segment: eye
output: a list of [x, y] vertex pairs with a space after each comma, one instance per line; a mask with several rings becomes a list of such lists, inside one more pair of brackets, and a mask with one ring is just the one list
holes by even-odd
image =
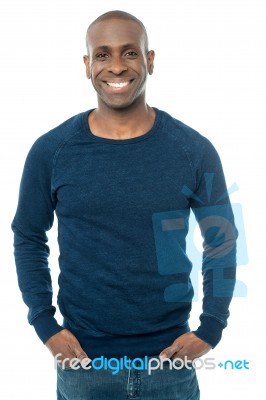
[[133, 58], [137, 57], [138, 54], [134, 51], [129, 51], [124, 54], [128, 57]]
[[96, 59], [101, 60], [101, 61], [107, 59], [108, 58], [108, 54], [106, 53], [102, 53], [104, 52], [100, 53], [99, 52], [96, 56]]

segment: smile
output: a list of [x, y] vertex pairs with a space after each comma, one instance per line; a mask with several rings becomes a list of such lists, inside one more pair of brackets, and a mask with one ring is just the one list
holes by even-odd
[[106, 82], [108, 86], [115, 88], [122, 88], [128, 86], [130, 83], [130, 81], [125, 81], [127, 82]]

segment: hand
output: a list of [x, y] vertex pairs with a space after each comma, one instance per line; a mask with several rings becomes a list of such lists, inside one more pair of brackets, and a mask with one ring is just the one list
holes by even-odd
[[211, 347], [210, 345], [199, 338], [192, 332], [189, 332], [182, 335], [175, 340], [172, 345], [164, 349], [159, 355], [159, 357], [166, 358], [179, 358], [184, 359], [186, 355], [187, 360], [192, 361], [196, 358], [200, 357], [210, 351]]
[[81, 347], [78, 341], [74, 335], [67, 329], [63, 329], [63, 330], [52, 336], [45, 344], [53, 355], [57, 363], [63, 367], [63, 368], [69, 366], [70, 360], [75, 359], [79, 359], [81, 363], [84, 359], [88, 360], [87, 365], [91, 361], [87, 355]]

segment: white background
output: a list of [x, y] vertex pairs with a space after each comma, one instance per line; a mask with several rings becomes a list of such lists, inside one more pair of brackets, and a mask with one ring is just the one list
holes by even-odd
[[[199, 370], [198, 374], [203, 400], [216, 399], [248, 399], [261, 398], [264, 392], [265, 318], [264, 272], [265, 182], [264, 174], [266, 106], [266, 50], [265, 0], [159, 0], [135, 2], [131, 1], [47, 0], [43, 1], [25, 0], [1, 0], [0, 13], [0, 44], [1, 146], [0, 150], [1, 202], [0, 238], [1, 254], [1, 320], [0, 399], [55, 399], [55, 374], [52, 357], [26, 321], [27, 310], [21, 299], [16, 280], [10, 224], [15, 212], [20, 178], [26, 154], [36, 138], [74, 114], [96, 106], [95, 94], [85, 75], [82, 59], [85, 49], [84, 37], [88, 24], [102, 13], [114, 9], [121, 9], [132, 13], [142, 20], [146, 26], [150, 37], [150, 46], [156, 53], [154, 76], [149, 78], [147, 99], [149, 104], [165, 110], [208, 137], [216, 147], [222, 159], [228, 186], [236, 182], [240, 189], [231, 196], [232, 202], [241, 203], [243, 209], [249, 262], [239, 267], [238, 279], [244, 281], [248, 288], [248, 296], [233, 299], [229, 324], [218, 347], [208, 355], [218, 361], [246, 359], [250, 364], [250, 370]], [[201, 304], [199, 300], [194, 305], [191, 321], [192, 330], [197, 328]], [[57, 249], [52, 244], [51, 266], [55, 281], [57, 273]], [[50, 236], [54, 244], [56, 235], [53, 231]]]

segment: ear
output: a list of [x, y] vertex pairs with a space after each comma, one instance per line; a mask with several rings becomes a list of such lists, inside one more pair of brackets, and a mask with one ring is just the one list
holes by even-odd
[[90, 65], [90, 61], [89, 56], [85, 55], [84, 54], [83, 59], [86, 69], [86, 75], [89, 80], [91, 76]]
[[153, 50], [150, 50], [147, 55], [148, 72], [151, 76], [153, 73], [154, 68], [154, 64], [155, 52]]

